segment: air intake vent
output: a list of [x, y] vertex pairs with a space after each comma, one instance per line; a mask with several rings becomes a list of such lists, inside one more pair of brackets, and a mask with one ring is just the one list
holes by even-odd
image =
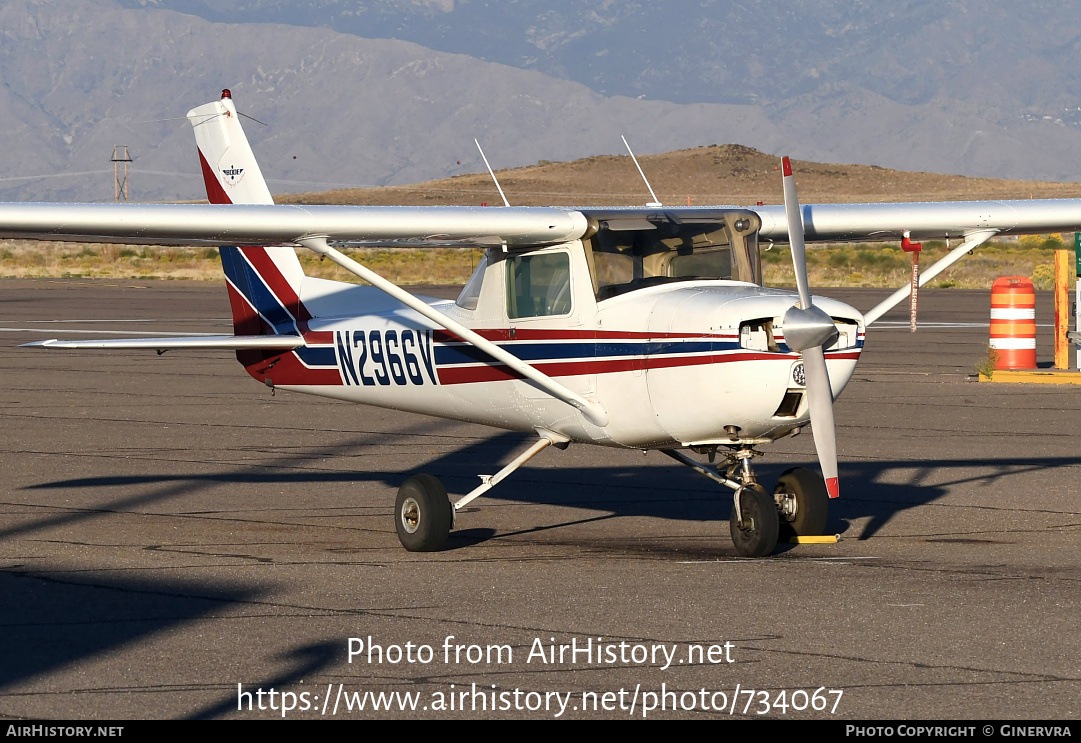
[[784, 396], [780, 405], [774, 415], [775, 418], [795, 418], [803, 399], [803, 391], [799, 390], [788, 390]]

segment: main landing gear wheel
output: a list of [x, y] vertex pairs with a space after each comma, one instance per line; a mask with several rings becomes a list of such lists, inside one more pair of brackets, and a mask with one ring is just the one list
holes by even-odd
[[402, 546], [408, 551], [419, 552], [439, 551], [444, 546], [453, 523], [453, 509], [444, 486], [436, 477], [425, 474], [411, 476], [399, 489], [395, 504], [395, 527]]
[[775, 496], [780, 515], [781, 538], [787, 539], [793, 536], [818, 536], [824, 533], [828, 515], [829, 499], [824, 480], [815, 472], [805, 468], [795, 468], [785, 471], [780, 477], [775, 489]]
[[730, 519], [731, 536], [737, 552], [743, 557], [762, 557], [770, 554], [777, 544], [779, 525], [777, 508], [774, 499], [758, 484], [744, 486], [739, 492], [741, 520], [738, 516], [734, 507]]

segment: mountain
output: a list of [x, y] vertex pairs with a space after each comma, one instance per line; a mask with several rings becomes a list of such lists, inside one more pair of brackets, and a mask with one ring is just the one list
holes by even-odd
[[353, 0], [124, 0], [130, 7], [169, 8], [215, 21], [264, 22], [323, 27], [363, 37], [404, 39], [440, 51], [464, 54], [579, 82], [602, 94], [685, 102], [754, 103], [773, 107], [805, 96], [830, 98], [836, 86], [849, 86], [903, 105], [955, 101], [978, 106], [997, 123], [1012, 124], [1020, 115], [1057, 117], [1076, 127], [1081, 121], [1081, 77], [1076, 62], [1081, 45], [1081, 4], [1075, 1], [1018, 3], [1007, 0], [894, 0], [888, 3], [853, 0], [668, 0], [664, 3], [618, 0]]
[[[1043, 118], [1044, 100], [1067, 101], [1068, 91], [1053, 92], [1045, 54], [1013, 59], [983, 51], [964, 64], [973, 95], [954, 99], [942, 91], [964, 88], [953, 64], [930, 62], [934, 50], [919, 45], [910, 68], [935, 78], [929, 83], [898, 71], [910, 48], [899, 42], [936, 30], [966, 3], [901, 3], [889, 7], [915, 15], [893, 21], [874, 3], [859, 4], [865, 21], [856, 26], [842, 5], [825, 3], [837, 17], [810, 23], [821, 11], [814, 3], [736, 4], [672, 2], [659, 7], [627, 2], [504, 3], [383, 1], [379, 3], [164, 0], [155, 3], [111, 0], [7, 0], [0, 10], [0, 199], [113, 200], [111, 148], [127, 143], [133, 157], [129, 187], [135, 200], [194, 199], [203, 195], [185, 112], [230, 87], [240, 110], [266, 124], [245, 123], [273, 191], [294, 192], [345, 186], [403, 184], [483, 170], [471, 138], [478, 137], [496, 168], [622, 152], [621, 133], [643, 154], [711, 144], [735, 143], [810, 160], [874, 164], [904, 169], [1045, 180], [1071, 180], [1081, 153], [1081, 132], [1063, 117]], [[366, 38], [324, 27], [323, 18], [359, 18], [366, 31], [400, 29], [459, 50], [474, 44], [491, 58], [540, 50], [517, 66], [429, 48], [405, 40]], [[1034, 44], [1025, 30], [1063, 15], [1055, 27], [1061, 54], [1073, 55], [1069, 4], [1032, 10], [1023, 24], [1012, 10], [994, 21], [1012, 27], [1013, 44]], [[965, 55], [967, 30], [945, 28], [940, 56]], [[897, 36], [876, 67], [860, 32], [875, 29], [874, 40]], [[839, 61], [813, 68], [823, 38], [833, 39]], [[977, 74], [980, 63], [994, 70], [1013, 64], [1017, 69], [1005, 78]], [[997, 93], [1003, 102], [1029, 101], [1023, 111], [986, 103]], [[934, 77], [935, 64], [952, 71], [942, 81]], [[611, 94], [649, 89], [645, 98]], [[654, 77], [660, 87], [640, 87]]]

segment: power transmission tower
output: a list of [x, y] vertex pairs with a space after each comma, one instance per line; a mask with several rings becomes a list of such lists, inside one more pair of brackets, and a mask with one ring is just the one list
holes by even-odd
[[[128, 147], [125, 145], [115, 145], [112, 160], [114, 167], [115, 200], [118, 204], [122, 199], [125, 203], [129, 200], [128, 189], [128, 163], [133, 161], [128, 152]], [[120, 167], [120, 163], [123, 163], [123, 170], [121, 175]]]

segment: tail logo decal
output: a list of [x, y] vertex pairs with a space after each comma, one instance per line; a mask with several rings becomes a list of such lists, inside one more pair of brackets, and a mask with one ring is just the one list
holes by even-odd
[[230, 167], [221, 169], [221, 173], [225, 176], [224, 181], [226, 185], [233, 186], [238, 185], [243, 178], [245, 170], [244, 168], [238, 168], [232, 165]]

